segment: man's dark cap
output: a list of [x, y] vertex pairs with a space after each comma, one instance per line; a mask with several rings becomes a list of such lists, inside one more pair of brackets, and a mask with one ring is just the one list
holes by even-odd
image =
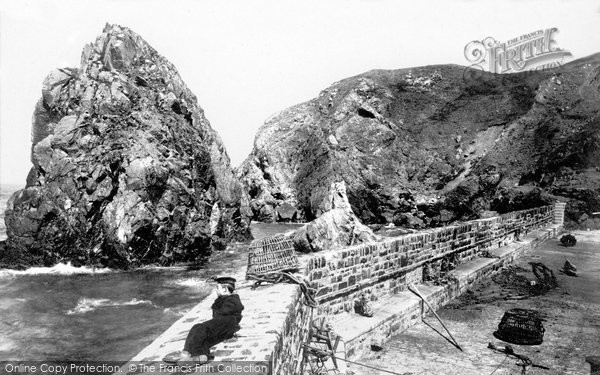
[[224, 284], [229, 285], [234, 288], [235, 288], [235, 285], [236, 279], [232, 277], [218, 277], [214, 279], [218, 284]]

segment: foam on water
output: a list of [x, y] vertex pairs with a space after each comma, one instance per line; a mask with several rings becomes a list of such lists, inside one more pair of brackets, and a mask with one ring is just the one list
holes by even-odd
[[[74, 358], [82, 360], [96, 360], [100, 358], [107, 358], [126, 361], [134, 355], [151, 340], [163, 332], [179, 318], [212, 292], [211, 283], [206, 283], [206, 279], [228, 273], [247, 264], [247, 244], [233, 244], [225, 251], [214, 253], [209, 263], [198, 269], [191, 269], [187, 266], [173, 267], [148, 266], [138, 270], [130, 271], [76, 267], [71, 264], [60, 264], [53, 267], [37, 267], [22, 271], [0, 269], [0, 356], [17, 360], [25, 358]], [[252, 229], [255, 237], [260, 238], [290, 229], [292, 225], [258, 224], [254, 223]]]
[[81, 297], [78, 301], [76, 306], [66, 312], [67, 315], [82, 314], [92, 311], [96, 310], [98, 308], [108, 307], [129, 306], [139, 305], [143, 304], [150, 305], [156, 307], [151, 301], [147, 300], [137, 300], [135, 297], [128, 301], [113, 301], [109, 299], [104, 299], [102, 298], [98, 299], [83, 297]]
[[208, 280], [206, 278], [190, 277], [191, 278], [186, 278], [171, 280], [166, 283], [166, 285], [171, 286], [179, 286], [191, 288], [201, 288], [206, 287], [206, 284]]
[[28, 269], [20, 271], [18, 270], [0, 269], [0, 278], [5, 277], [31, 275], [65, 275], [88, 274], [102, 274], [111, 272], [115, 272], [113, 270], [106, 268], [76, 267], [69, 262], [65, 264], [61, 263], [57, 264], [51, 267], [32, 267]]
[[178, 311], [172, 308], [164, 308], [163, 311], [164, 314], [172, 314], [177, 316], [181, 316], [184, 315], [185, 312], [187, 312], [187, 309], [184, 313], [184, 311]]

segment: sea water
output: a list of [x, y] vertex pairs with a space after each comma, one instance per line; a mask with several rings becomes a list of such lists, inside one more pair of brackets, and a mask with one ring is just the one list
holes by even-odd
[[[211, 293], [212, 285], [206, 282], [209, 277], [231, 272], [244, 266], [247, 262], [247, 244], [233, 244], [224, 251], [215, 253], [204, 269], [189, 270], [184, 267], [171, 268], [154, 267], [132, 271], [101, 270], [62, 264], [51, 267], [31, 268], [25, 271], [5, 270], [0, 269], [0, 359], [5, 360], [86, 360], [127, 361], [150, 343], [190, 309]], [[256, 239], [292, 229], [299, 225], [252, 223], [252, 232]], [[7, 200], [12, 192], [4, 188], [0, 198], [0, 233], [5, 236], [4, 215]]]

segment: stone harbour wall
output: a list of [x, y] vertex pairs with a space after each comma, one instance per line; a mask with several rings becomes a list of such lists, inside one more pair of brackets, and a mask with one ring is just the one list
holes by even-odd
[[519, 236], [553, 222], [554, 218], [554, 206], [546, 206], [537, 208], [513, 212], [497, 216], [434, 229], [384, 240], [380, 242], [333, 250], [314, 254], [307, 264], [306, 273], [313, 286], [317, 289], [317, 300], [319, 304], [316, 312], [316, 316], [329, 316], [353, 310], [354, 301], [363, 294], [371, 301], [404, 291], [410, 283], [419, 283], [423, 281], [424, 271], [434, 272], [445, 264], [455, 266], [470, 260], [487, 250], [502, 246]]
[[[352, 359], [369, 352], [373, 343], [381, 344], [391, 336], [399, 333], [420, 321], [429, 310], [415, 294], [410, 292], [402, 292], [376, 302], [378, 313], [374, 317], [361, 319], [361, 317], [353, 313], [333, 315], [332, 320], [335, 331], [340, 333], [344, 342], [346, 358]], [[417, 286], [419, 290], [432, 307], [436, 310], [466, 291], [475, 281], [489, 277], [503, 267], [511, 263], [524, 252], [537, 246], [547, 239], [557, 237], [561, 225], [554, 223], [543, 228], [532, 231], [520, 241], [512, 243], [506, 246], [489, 250], [489, 257], [480, 257], [459, 266], [450, 272], [453, 277], [453, 282], [438, 286], [421, 284]]]
[[[560, 224], [552, 207], [541, 207], [388, 239], [379, 242], [317, 253], [299, 255], [300, 271], [316, 287], [319, 306], [311, 308], [304, 304], [304, 298], [299, 285], [284, 283], [264, 285], [254, 289], [250, 280], [241, 281], [237, 289], [245, 306], [242, 328], [234, 338], [219, 344], [211, 350], [217, 362], [244, 361], [248, 363], [268, 363], [272, 375], [296, 375], [304, 373], [308, 366], [303, 359], [303, 347], [309, 340], [310, 325], [317, 319], [324, 316], [341, 339], [339, 354], [350, 358], [369, 348], [373, 339], [380, 340], [413, 324], [423, 312], [420, 300], [410, 292], [403, 293], [409, 283], [420, 284], [419, 289], [435, 308], [465, 291], [474, 279], [488, 276], [518, 255], [522, 251], [550, 236], [555, 236]], [[211, 295], [201, 302], [130, 361], [160, 362], [164, 355], [182, 348], [188, 331], [194, 324], [210, 319], [210, 306], [216, 295]], [[458, 264], [452, 272], [455, 281], [445, 286], [432, 286], [421, 284], [425, 276], [445, 261]], [[357, 319], [357, 314], [342, 314], [353, 310], [353, 300], [363, 292], [373, 301], [380, 299], [380, 312], [373, 318]], [[518, 228], [524, 240], [506, 245], [514, 236]], [[232, 275], [240, 280], [244, 279], [245, 267]], [[129, 362], [122, 367], [127, 370]]]
[[312, 321], [312, 309], [304, 303], [304, 298], [299, 287], [296, 287], [296, 294], [293, 302], [289, 307], [282, 330], [278, 332], [279, 336], [273, 352], [271, 362], [272, 374], [293, 375], [302, 373], [303, 346], [308, 340], [309, 329]]
[[[311, 322], [311, 309], [303, 303], [304, 298], [298, 285], [285, 283], [279, 284], [265, 284], [253, 290], [251, 281], [242, 280], [236, 290], [244, 305], [243, 318], [240, 324], [241, 328], [234, 337], [211, 348], [211, 353], [215, 356], [214, 363], [235, 363], [246, 365], [267, 366], [269, 371], [263, 375], [297, 375], [301, 373], [302, 365], [303, 344], [308, 341], [308, 329]], [[211, 306], [217, 296], [214, 292], [199, 303], [144, 349], [121, 367], [120, 375], [157, 374], [151, 370], [139, 370], [131, 364], [145, 363], [157, 367], [165, 355], [182, 349], [189, 331], [195, 324], [210, 320], [212, 312]], [[240, 272], [232, 275], [241, 281], [244, 275]], [[174, 370], [161, 373], [175, 374]], [[223, 373], [218, 371], [209, 373]]]

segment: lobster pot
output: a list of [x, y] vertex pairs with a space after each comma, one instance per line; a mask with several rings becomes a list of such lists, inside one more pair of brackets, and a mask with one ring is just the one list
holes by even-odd
[[293, 241], [282, 234], [277, 235], [254, 241], [250, 245], [250, 249], [248, 257], [248, 263], [246, 279], [248, 279], [252, 276], [261, 276], [272, 273], [282, 271], [293, 271], [299, 269], [299, 262], [294, 247]]
[[519, 345], [538, 345], [542, 343], [545, 330], [542, 323], [542, 319], [537, 311], [524, 309], [515, 308], [509, 310], [505, 313], [498, 326], [498, 331], [495, 332], [495, 336], [499, 339], [503, 341]]

